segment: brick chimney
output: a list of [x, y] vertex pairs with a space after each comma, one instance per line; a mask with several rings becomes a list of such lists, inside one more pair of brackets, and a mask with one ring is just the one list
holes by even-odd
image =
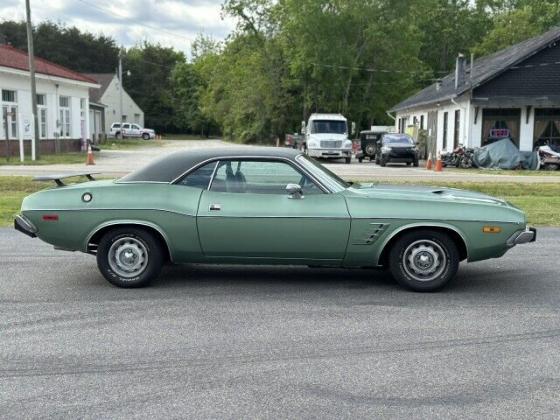
[[466, 80], [466, 62], [465, 57], [461, 52], [457, 57], [456, 61], [455, 78], [455, 89], [456, 91], [459, 87], [463, 86]]

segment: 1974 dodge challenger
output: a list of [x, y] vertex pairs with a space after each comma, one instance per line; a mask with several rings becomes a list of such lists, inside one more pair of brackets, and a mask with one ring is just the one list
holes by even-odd
[[455, 276], [461, 261], [478, 261], [502, 256], [515, 245], [535, 241], [536, 229], [527, 227], [524, 212], [505, 201], [477, 193], [457, 189], [407, 186], [359, 185], [346, 182], [312, 159], [295, 150], [280, 148], [239, 147], [185, 151], [168, 155], [118, 180], [96, 180], [88, 173], [89, 182], [65, 185], [62, 176], [39, 177], [39, 180], [54, 180], [58, 186], [25, 197], [14, 228], [32, 237], [37, 237], [59, 249], [83, 252], [96, 255], [98, 267], [108, 282], [120, 287], [137, 287], [146, 285], [158, 276], [164, 262], [183, 263], [298, 264], [315, 266], [358, 267], [387, 267], [399, 284], [415, 291], [436, 291]]

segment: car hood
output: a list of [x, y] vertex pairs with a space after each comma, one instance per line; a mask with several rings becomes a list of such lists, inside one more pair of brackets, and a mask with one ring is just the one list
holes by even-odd
[[456, 202], [496, 205], [501, 206], [512, 206], [504, 200], [480, 193], [466, 190], [442, 187], [403, 185], [360, 184], [350, 187], [351, 191], [356, 194], [369, 197], [380, 197], [412, 200]]

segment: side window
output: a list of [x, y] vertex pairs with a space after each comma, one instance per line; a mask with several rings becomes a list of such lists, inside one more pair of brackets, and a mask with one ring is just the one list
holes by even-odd
[[134, 124], [132, 126], [133, 129], [140, 129], [140, 127], [138, 125]]
[[286, 186], [289, 184], [298, 184], [302, 186], [304, 194], [313, 194], [322, 193], [322, 191], [313, 181], [290, 165], [284, 162], [272, 161], [242, 160], [235, 160], [231, 161], [220, 161], [210, 189], [214, 191], [240, 193], [267, 194], [286, 194]]
[[123, 129], [129, 129], [130, 127], [130, 125], [128, 124], [123, 124]]
[[212, 162], [201, 167], [190, 173], [178, 182], [177, 184], [196, 188], [207, 189], [208, 187], [217, 162]]

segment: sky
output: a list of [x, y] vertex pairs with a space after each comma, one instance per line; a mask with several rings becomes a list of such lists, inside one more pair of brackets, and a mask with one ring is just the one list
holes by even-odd
[[[112, 37], [121, 45], [129, 47], [146, 40], [175, 48], [186, 53], [190, 51], [190, 44], [200, 32], [217, 40], [223, 40], [235, 26], [231, 18], [221, 19], [221, 4], [223, 0], [30, 0], [32, 20], [34, 24], [47, 20], [72, 26], [97, 34], [101, 33]], [[25, 20], [25, 0], [0, 0], [0, 20]]]

